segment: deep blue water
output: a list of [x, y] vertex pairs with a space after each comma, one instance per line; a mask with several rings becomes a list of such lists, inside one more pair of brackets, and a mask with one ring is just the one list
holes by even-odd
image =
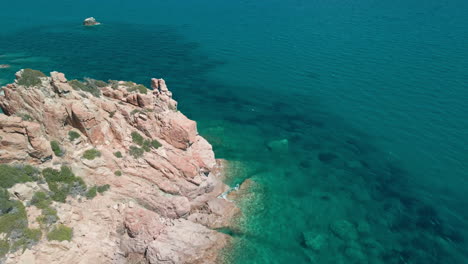
[[[225, 1], [79, 1], [26, 1], [2, 4], [2, 26], [0, 30], [0, 64], [11, 64], [11, 69], [0, 69], [0, 83], [11, 82], [17, 69], [29, 67], [48, 72], [56, 70], [64, 72], [68, 78], [124, 79], [148, 84], [151, 77], [164, 77], [180, 106], [181, 111], [199, 123], [199, 130], [214, 146], [217, 157], [228, 159], [234, 166], [229, 183], [234, 185], [248, 178], [256, 182], [252, 197], [242, 204], [245, 214], [234, 234], [235, 242], [226, 259], [235, 263], [467, 263], [468, 173], [468, 2], [460, 0], [442, 1], [399, 0], [293, 1], [264, 0], [231, 2]], [[79, 24], [87, 16], [95, 16], [104, 25], [85, 29]], [[344, 229], [350, 236], [340, 236], [337, 227]]]

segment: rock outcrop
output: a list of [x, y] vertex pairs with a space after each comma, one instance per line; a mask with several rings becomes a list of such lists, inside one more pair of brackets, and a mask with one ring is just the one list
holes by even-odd
[[95, 21], [97, 20], [93, 17], [88, 17], [90, 18], [86, 18], [83, 22], [84, 27], [85, 26], [90, 26], [99, 25], [102, 23]]
[[[109, 191], [92, 199], [68, 197], [66, 203], [53, 202], [61, 223], [73, 228], [73, 239], [69, 241], [49, 241], [44, 236], [38, 243], [24, 251], [18, 251], [7, 254], [6, 263], [162, 263], [218, 263], [218, 251], [229, 243], [230, 237], [214, 230], [229, 226], [231, 219], [240, 212], [232, 202], [218, 197], [229, 188], [222, 182], [222, 163], [216, 160], [210, 144], [197, 133], [197, 124], [177, 110], [177, 105], [163, 79], [152, 79], [152, 91], [136, 84], [122, 81], [106, 83], [90, 80], [84, 84], [87, 89], [77, 89], [77, 81], [68, 81], [62, 73], [52, 72], [49, 77], [36, 77], [38, 81], [31, 85], [25, 84], [23, 71], [19, 71], [15, 82], [4, 87], [0, 97], [0, 106], [4, 113], [0, 115], [0, 163], [32, 164], [39, 169], [58, 168], [63, 165], [69, 166], [75, 175], [82, 178], [89, 185], [110, 185]], [[14, 185], [12, 190], [24, 196], [23, 200], [19, 199], [26, 207], [29, 225], [35, 225], [34, 208], [28, 202], [37, 188], [48, 188], [45, 184], [32, 184]], [[100, 154], [94, 159], [84, 158], [83, 153], [90, 149], [96, 149]], [[57, 156], [51, 146], [51, 140], [60, 143], [61, 155]], [[70, 133], [77, 135], [73, 140]], [[88, 89], [95, 89], [91, 94]]]

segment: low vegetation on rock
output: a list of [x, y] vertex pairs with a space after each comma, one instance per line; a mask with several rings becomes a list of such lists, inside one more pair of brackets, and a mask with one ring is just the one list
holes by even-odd
[[128, 90], [126, 91], [131, 92], [138, 92], [143, 94], [147, 94], [148, 90], [148, 88], [143, 85], [135, 85], [126, 89]]
[[[144, 94], [148, 94], [147, 93], [149, 89], [146, 86], [132, 82], [124, 82], [120, 84], [126, 87], [126, 90], [129, 92], [135, 92]], [[119, 84], [117, 82], [113, 84], [115, 88], [113, 89], [117, 89]]]
[[106, 191], [110, 189], [110, 185], [106, 184], [105, 185], [95, 186], [89, 188], [86, 194], [86, 198], [88, 199], [92, 199], [97, 196], [97, 193], [103, 194]]
[[28, 220], [26, 211], [24, 205], [20, 201], [14, 200], [10, 200], [12, 206], [10, 210], [0, 215], [0, 233], [3, 234], [0, 243], [0, 257], [11, 251], [23, 250], [30, 247], [39, 241], [41, 235], [41, 231], [37, 229], [28, 229]]
[[[41, 171], [29, 165], [12, 165], [0, 164], [0, 235], [0, 258], [9, 252], [14, 252], [18, 250], [24, 250], [36, 244], [42, 237], [43, 231], [47, 230], [59, 220], [56, 209], [53, 208], [53, 201], [61, 202], [65, 202], [68, 195], [76, 196], [88, 194], [86, 185], [80, 177], [75, 176], [69, 167], [62, 166], [60, 170], [49, 168], [43, 169], [41, 178]], [[34, 182], [32, 181], [40, 182], [45, 180], [50, 191], [36, 191], [26, 206], [34, 206], [41, 210], [41, 215], [36, 218], [42, 229], [34, 229], [28, 228], [28, 219], [25, 205], [21, 201], [13, 199], [7, 189], [13, 187], [16, 183]], [[51, 230], [47, 235], [47, 239], [60, 241], [72, 239], [72, 232], [71, 228], [59, 224]], [[91, 193], [103, 193], [111, 187], [107, 184], [90, 188]]]
[[34, 120], [32, 116], [26, 113], [17, 113], [16, 115], [20, 117], [22, 117], [20, 118], [24, 121], [32, 121]]
[[108, 86], [108, 83], [105, 82], [101, 80], [98, 80], [89, 78], [85, 78], [85, 83], [92, 87], [102, 88]]
[[144, 139], [142, 135], [137, 132], [135, 132], [135, 131], [131, 133], [132, 141], [137, 144], [137, 145], [142, 146], [143, 144]]
[[60, 171], [53, 169], [49, 168], [43, 169], [42, 173], [48, 185], [51, 192], [52, 192], [51, 199], [55, 201], [61, 202], [65, 202], [67, 196], [70, 195], [74, 196], [78, 195], [82, 195], [86, 190], [86, 185], [83, 180], [79, 177], [75, 176], [70, 168], [65, 166], [62, 166]]
[[4, 240], [0, 240], [0, 257], [2, 257], [8, 253], [10, 249], [10, 243], [9, 245], [8, 241]]
[[18, 84], [21, 85], [28, 87], [31, 87], [36, 86], [41, 84], [41, 77], [45, 77], [47, 76], [43, 73], [39, 71], [30, 69], [24, 69], [20, 79], [18, 80]]
[[121, 152], [119, 151], [115, 152], [114, 151], [114, 156], [118, 158], [122, 158], [123, 156]]
[[105, 185], [98, 186], [97, 189], [98, 192], [101, 193], [101, 194], [110, 189], [110, 185], [109, 184], [105, 184]]
[[109, 84], [110, 84], [111, 88], [115, 90], [118, 89], [119, 85], [119, 81], [115, 80], [108, 80]]
[[93, 149], [86, 150], [83, 154], [83, 156], [82, 157], [88, 160], [94, 160], [96, 158], [101, 156], [101, 152], [96, 149], [93, 148]]
[[92, 198], [96, 197], [97, 193], [97, 186], [92, 186], [94, 187], [89, 188], [85, 195], [87, 199], [94, 199]]
[[0, 164], [0, 188], [9, 188], [17, 183], [21, 183], [33, 181], [37, 181], [39, 174], [39, 170], [30, 165], [14, 165]]
[[155, 140], [144, 139], [143, 135], [142, 137], [138, 132], [132, 132], [131, 134], [133, 143], [134, 143], [141, 147], [144, 151], [149, 152], [151, 149], [152, 148], [156, 149], [162, 146], [162, 145], [159, 141]]
[[73, 234], [73, 229], [64, 225], [61, 224], [56, 226], [47, 234], [47, 238], [50, 242], [51, 240], [60, 241], [71, 241]]
[[[88, 79], [83, 82], [82, 82], [78, 80], [70, 80], [68, 83], [76, 90], [80, 90], [91, 93], [93, 95], [97, 97], [101, 97], [101, 92], [100, 88], [106, 86], [104, 85], [108, 85], [105, 82], [93, 80], [92, 79]], [[105, 86], [100, 86], [103, 85]]]
[[152, 140], [151, 143], [152, 148], [156, 149], [162, 146], [162, 145], [159, 141], [155, 139], [156, 140]]
[[10, 195], [6, 189], [0, 188], [0, 216], [6, 213], [10, 212], [13, 207], [14, 206], [13, 201], [10, 200]]
[[64, 153], [58, 142], [54, 140], [55, 141], [51, 141], [50, 143], [52, 150], [57, 157], [60, 157], [64, 155]]
[[135, 109], [131, 111], [130, 114], [133, 115], [137, 114], [138, 112], [140, 114], [144, 112], [139, 109]]
[[31, 205], [36, 206], [37, 208], [42, 210], [42, 214], [35, 219], [39, 222], [42, 227], [47, 227], [56, 222], [57, 222], [58, 218], [57, 211], [53, 208], [51, 207], [52, 201], [52, 200], [45, 192], [39, 191], [34, 194], [31, 201]]
[[144, 152], [144, 150], [143, 149], [136, 146], [132, 145], [129, 150], [129, 154], [136, 159], [137, 159], [143, 156]]
[[20, 165], [13, 166], [4, 164], [0, 164], [0, 234], [4, 234], [0, 240], [0, 257], [11, 251], [15, 251], [19, 249], [24, 249], [36, 243], [40, 238], [40, 231], [31, 229], [28, 228], [28, 220], [24, 205], [20, 201], [11, 199], [9, 192], [6, 189], [11, 187], [18, 183], [24, 183], [38, 180], [39, 176], [39, 170], [29, 165], [24, 166]]
[[80, 137], [80, 134], [77, 132], [72, 130], [68, 132], [69, 139], [70, 141], [74, 141], [76, 139]]
[[122, 172], [119, 170], [118, 170], [114, 172], [115, 176], [122, 176]]

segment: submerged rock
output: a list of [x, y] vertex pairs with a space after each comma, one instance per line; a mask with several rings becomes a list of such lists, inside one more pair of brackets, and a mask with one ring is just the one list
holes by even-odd
[[323, 163], [327, 164], [332, 162], [338, 158], [339, 157], [335, 154], [330, 152], [322, 152], [318, 154], [318, 159]]
[[9, 68], [11, 66], [7, 64], [0, 64], [0, 69], [7, 68]]
[[287, 139], [280, 139], [282, 140], [277, 140], [269, 142], [267, 145], [268, 148], [271, 152], [276, 153], [287, 153], [287, 152], [289, 148], [289, 143]]
[[304, 232], [303, 234], [305, 245], [309, 248], [315, 251], [319, 251], [325, 246], [327, 242], [327, 238], [325, 235], [321, 234], [317, 234], [316, 232], [312, 232], [308, 231], [309, 232]]
[[358, 236], [357, 230], [353, 224], [345, 220], [340, 220], [333, 222], [330, 226], [330, 228], [333, 234], [334, 234], [338, 237], [346, 241], [356, 240]]
[[84, 27], [85, 26], [89, 26], [100, 25], [101, 23], [97, 21], [96, 20], [94, 17], [88, 17], [90, 18], [86, 18], [83, 22]]

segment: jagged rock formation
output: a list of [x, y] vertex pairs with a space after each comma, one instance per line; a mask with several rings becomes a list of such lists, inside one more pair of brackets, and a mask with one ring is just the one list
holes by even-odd
[[[80, 83], [68, 81], [62, 73], [52, 72], [49, 77], [34, 77], [32, 83], [22, 70], [16, 74], [16, 81], [5, 86], [0, 94], [0, 106], [5, 114], [0, 114], [0, 163], [12, 163], [33, 164], [40, 169], [57, 168], [64, 164], [68, 166], [89, 185], [109, 184], [111, 189], [103, 195], [90, 200], [69, 196], [66, 203], [54, 203], [61, 223], [73, 228], [73, 239], [69, 242], [48, 241], [45, 237], [36, 245], [24, 252], [18, 251], [7, 255], [6, 263], [217, 263], [218, 251], [229, 243], [229, 237], [213, 229], [228, 226], [230, 221], [239, 211], [232, 203], [217, 197], [228, 189], [222, 182], [223, 163], [215, 159], [211, 145], [197, 133], [196, 123], [177, 111], [177, 105], [163, 79], [152, 79], [152, 90], [141, 90], [142, 86], [124, 81], [107, 83], [88, 80], [86, 88], [97, 90], [92, 92], [76, 89]], [[47, 185], [24, 186], [17, 184], [13, 193], [26, 205], [37, 188], [47, 189]], [[156, 146], [137, 153], [132, 153], [138, 146], [137, 134], [147, 142], [158, 142]], [[30, 226], [38, 226], [34, 218], [39, 214], [34, 206], [26, 206]], [[89, 148], [100, 151], [100, 156], [94, 159], [87, 159], [82, 156]], [[60, 143], [62, 156], [54, 155], [50, 142], [54, 140]], [[76, 139], [70, 139], [70, 130], [79, 135]]]

